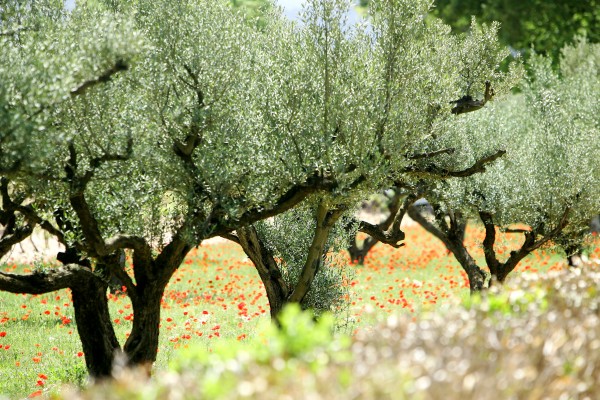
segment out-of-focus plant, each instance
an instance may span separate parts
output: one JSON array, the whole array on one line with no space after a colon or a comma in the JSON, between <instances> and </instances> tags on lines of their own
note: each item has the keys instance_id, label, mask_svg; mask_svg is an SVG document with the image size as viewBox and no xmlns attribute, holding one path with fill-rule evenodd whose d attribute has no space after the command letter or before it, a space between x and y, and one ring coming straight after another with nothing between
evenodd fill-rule
<instances>
[{"instance_id":1,"label":"out-of-focus plant","mask_svg":"<svg viewBox=\"0 0 600 400\"><path fill-rule=\"evenodd\" d=\"M96 385L80 393L66 394L62 398L78 399L173 398L253 398L276 399L286 395L295 398L333 399L361 398L366 399L396 398L403 399L470 399L493 400L500 398L597 398L600 394L597 383L600 378L600 354L597 350L600 342L600 271L590 264L584 269L556 271L545 275L521 274L498 291L494 288L481 297L475 296L465 305L456 304L435 313L420 315L394 315L381 325L360 331L350 344L348 337L331 335L331 321L328 316L315 324L310 314L301 314L298 307L282 312L282 329L269 328L242 345L232 341L211 351L203 348L194 348L174 355L172 371L159 374L150 382L125 371L107 385Z\"/></svg>"}]
</instances>

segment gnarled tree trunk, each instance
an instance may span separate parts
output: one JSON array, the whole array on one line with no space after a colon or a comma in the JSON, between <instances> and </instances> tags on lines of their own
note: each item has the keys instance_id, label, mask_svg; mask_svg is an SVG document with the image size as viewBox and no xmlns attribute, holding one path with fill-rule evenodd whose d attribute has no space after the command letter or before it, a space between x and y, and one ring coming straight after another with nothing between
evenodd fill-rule
<instances>
[{"instance_id":1,"label":"gnarled tree trunk","mask_svg":"<svg viewBox=\"0 0 600 400\"><path fill-rule=\"evenodd\" d=\"M253 226L247 226L237 230L237 236L240 244L245 253L253 263L265 288L270 307L270 316L275 321L277 316L283 308L287 301L290 291L290 289L285 281L273 256L273 255L260 239L256 230Z\"/></svg>"},{"instance_id":2,"label":"gnarled tree trunk","mask_svg":"<svg viewBox=\"0 0 600 400\"><path fill-rule=\"evenodd\" d=\"M137 296L132 296L132 305L134 317L132 329L123 349L127 357L128 365L133 366L140 366L150 371L153 363L156 359L158 349L159 337L160 314L161 310L160 306L165 286L153 284L143 288L138 288Z\"/></svg>"},{"instance_id":3,"label":"gnarled tree trunk","mask_svg":"<svg viewBox=\"0 0 600 400\"><path fill-rule=\"evenodd\" d=\"M106 378L111 376L114 358L117 352L120 352L120 346L114 331L108 308L108 304L106 295L108 284L99 278L92 276L82 280L76 285L71 286L76 325L82 345L87 369L92 378Z\"/></svg>"},{"instance_id":4,"label":"gnarled tree trunk","mask_svg":"<svg viewBox=\"0 0 600 400\"><path fill-rule=\"evenodd\" d=\"M320 204L315 215L316 225L312 242L307 252L306 260L298 281L294 287L290 287L283 278L273 254L259 237L254 227L249 226L238 229L236 238L228 237L239 243L246 254L254 264L265 287L269 301L271 318L276 322L279 314L285 305L289 303L301 303L310 289L312 283L319 270L331 229L342 213L341 209L328 210L324 205Z\"/></svg>"},{"instance_id":5,"label":"gnarled tree trunk","mask_svg":"<svg viewBox=\"0 0 600 400\"><path fill-rule=\"evenodd\" d=\"M477 264L466 248L464 244L465 231L467 222L459 213L453 213L450 215L433 214L435 222L429 221L415 206L411 206L408 211L409 216L426 230L442 241L446 247L454 256L468 276L471 294L479 292L485 288L486 274ZM449 223L445 220L449 218Z\"/></svg>"},{"instance_id":6,"label":"gnarled tree trunk","mask_svg":"<svg viewBox=\"0 0 600 400\"><path fill-rule=\"evenodd\" d=\"M59 268L25 275L0 272L0 290L16 293L41 294L68 288L72 291L75 320L84 352L86 365L90 376L94 378L107 378L111 376L115 353L120 349L109 314L106 294L107 284L88 267L71 265Z\"/></svg>"}]
</instances>

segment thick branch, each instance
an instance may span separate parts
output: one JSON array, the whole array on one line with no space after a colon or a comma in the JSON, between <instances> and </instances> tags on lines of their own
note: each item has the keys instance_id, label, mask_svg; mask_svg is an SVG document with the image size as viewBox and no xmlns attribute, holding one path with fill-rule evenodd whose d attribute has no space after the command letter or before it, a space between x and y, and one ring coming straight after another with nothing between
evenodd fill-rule
<instances>
[{"instance_id":1,"label":"thick branch","mask_svg":"<svg viewBox=\"0 0 600 400\"><path fill-rule=\"evenodd\" d=\"M364 221L360 221L358 230L369 235L380 242L387 244L395 248L403 246L405 244L399 242L405 239L405 235L400 228L402 220L409 207L416 199L416 195L410 193L406 198L401 207L397 206L398 202L396 199L396 206L392 209L390 209L390 216L385 220L383 224L374 225Z\"/></svg>"},{"instance_id":2,"label":"thick branch","mask_svg":"<svg viewBox=\"0 0 600 400\"><path fill-rule=\"evenodd\" d=\"M135 251L147 258L151 258L152 254L151 255L152 250L144 238L138 236L130 235L118 235L107 240L105 249L106 253L101 255L110 254L118 250L125 249L130 249Z\"/></svg>"},{"instance_id":3,"label":"thick branch","mask_svg":"<svg viewBox=\"0 0 600 400\"><path fill-rule=\"evenodd\" d=\"M337 186L337 182L327 175L316 172L303 183L293 186L268 208L258 207L249 210L242 214L238 219L230 221L221 219L216 212L209 222L210 226L215 227L211 231L208 237L220 236L236 229L236 227L250 225L260 220L266 219L277 215L289 210L298 204L310 195L320 191L330 191Z\"/></svg>"},{"instance_id":4,"label":"thick branch","mask_svg":"<svg viewBox=\"0 0 600 400\"><path fill-rule=\"evenodd\" d=\"M42 294L78 285L84 277L95 277L91 270L77 265L68 265L68 266L25 275L0 272L0 290L15 293Z\"/></svg>"},{"instance_id":5,"label":"thick branch","mask_svg":"<svg viewBox=\"0 0 600 400\"><path fill-rule=\"evenodd\" d=\"M395 234L390 232L384 231L378 226L361 220L358 230L369 235L375 239L381 242L389 245L395 248L403 246L405 244L399 242L405 239L405 234L401 231L396 232Z\"/></svg>"},{"instance_id":6,"label":"thick branch","mask_svg":"<svg viewBox=\"0 0 600 400\"><path fill-rule=\"evenodd\" d=\"M22 205L14 202L10 197L8 190L8 186L9 180L3 176L0 180L0 195L2 199L2 208L0 222L4 224L3 220L7 221L5 230L0 240L0 257L4 256L13 246L31 235L37 223L44 229L55 236L62 243L64 243L64 236L61 231L55 228L52 224L38 216L31 207ZM17 228L11 225L15 223L17 212L23 215L28 223L24 226Z\"/></svg>"},{"instance_id":7,"label":"thick branch","mask_svg":"<svg viewBox=\"0 0 600 400\"><path fill-rule=\"evenodd\" d=\"M138 267L133 269L137 282L144 282L148 280L148 268L153 265L152 249L144 238L136 236L126 235L120 235L107 240L105 249L106 251L105 257L114 254L119 250L129 249L133 250L133 259L134 265ZM135 293L135 286L129 275L123 269L119 267L118 263L107 263L111 271L126 287L131 294Z\"/></svg>"},{"instance_id":8,"label":"thick branch","mask_svg":"<svg viewBox=\"0 0 600 400\"><path fill-rule=\"evenodd\" d=\"M117 60L115 64L111 67L106 70L99 76L93 79L86 81L76 88L72 89L70 93L71 96L74 97L82 94L92 87L98 84L107 82L111 80L114 75L121 71L124 71L128 69L128 65L122 60Z\"/></svg>"},{"instance_id":9,"label":"thick branch","mask_svg":"<svg viewBox=\"0 0 600 400\"><path fill-rule=\"evenodd\" d=\"M15 229L12 233L8 234L5 233L0 240L0 258L7 254L13 246L19 243L25 239L30 236L33 231L33 225L26 225L26 226Z\"/></svg>"},{"instance_id":10,"label":"thick branch","mask_svg":"<svg viewBox=\"0 0 600 400\"><path fill-rule=\"evenodd\" d=\"M496 256L494 248L496 237L495 224L494 226L492 215L486 212L480 212L479 214L482 221L484 225L485 231L485 237L483 241L483 246L485 258L487 264L489 269L492 276L497 276L500 267L500 263Z\"/></svg>"},{"instance_id":11,"label":"thick branch","mask_svg":"<svg viewBox=\"0 0 600 400\"><path fill-rule=\"evenodd\" d=\"M446 226L445 228L441 228L430 222L418 211L416 207L412 206L408 212L409 216L429 232L442 241L450 252L451 251L463 269L468 275L471 293L481 291L484 287L486 278L485 274L479 267L467 249L464 244L463 236L466 222L459 213L453 213L449 214L451 221L450 226ZM442 219L446 217L442 214L436 214L436 220L440 223L445 223Z\"/></svg>"},{"instance_id":12,"label":"thick branch","mask_svg":"<svg viewBox=\"0 0 600 400\"><path fill-rule=\"evenodd\" d=\"M496 256L493 248L495 240L495 224L494 226L492 215L488 213L479 213L486 229L486 236L484 240L484 252L488 266L492 275L496 277L499 282L503 282L510 272L514 270L520 261L532 252L536 250L551 240L557 237L568 223L568 218L571 208L566 207L560 220L554 229L541 238L536 240L538 233L534 230L524 232L524 241L520 249L515 251L511 251L509 258L503 263L499 262Z\"/></svg>"},{"instance_id":13,"label":"thick branch","mask_svg":"<svg viewBox=\"0 0 600 400\"><path fill-rule=\"evenodd\" d=\"M485 88L484 99L480 100L475 100L469 95L464 95L461 99L450 102L455 104L451 111L452 113L457 115L478 110L484 107L487 102L492 99L494 95L494 91L491 87L490 81L485 81Z\"/></svg>"},{"instance_id":14,"label":"thick branch","mask_svg":"<svg viewBox=\"0 0 600 400\"><path fill-rule=\"evenodd\" d=\"M128 245L137 245L140 241L132 241L132 237L125 237L117 238L109 245L105 242L100 231L99 225L97 220L93 214L85 196L85 190L89 182L95 173L96 169L100 167L103 163L111 161L125 160L129 158L132 152L133 141L130 137L124 154L110 153L106 153L99 157L92 159L90 163L91 168L82 176L77 175L78 162L77 159L77 152L73 143L69 143L69 159L65 167L67 178L70 183L70 202L79 220L81 228L87 243L87 249L94 256L106 256L115 250L121 248L129 248L127 247L118 247L124 243Z\"/></svg>"},{"instance_id":15,"label":"thick branch","mask_svg":"<svg viewBox=\"0 0 600 400\"><path fill-rule=\"evenodd\" d=\"M432 175L443 178L456 177L466 177L471 176L477 173L482 173L486 171L486 166L506 154L506 150L499 150L494 153L478 160L471 166L464 170L453 171L431 165L423 168L415 166L410 166L404 169L404 173L413 174L421 174Z\"/></svg>"},{"instance_id":16,"label":"thick branch","mask_svg":"<svg viewBox=\"0 0 600 400\"><path fill-rule=\"evenodd\" d=\"M284 305L288 298L290 289L282 275L278 265L272 253L259 237L256 229L252 226L248 226L237 229L238 236L226 235L231 240L235 239L241 246L245 253L252 261L265 287L271 310L271 317L275 318Z\"/></svg>"},{"instance_id":17,"label":"thick branch","mask_svg":"<svg viewBox=\"0 0 600 400\"><path fill-rule=\"evenodd\" d=\"M443 242L445 246L449 249L452 247L448 237L440 228L430 221L419 211L417 207L414 205L408 208L408 214L411 219L418 223L428 232Z\"/></svg>"},{"instance_id":18,"label":"thick branch","mask_svg":"<svg viewBox=\"0 0 600 400\"><path fill-rule=\"evenodd\" d=\"M240 241L239 237L232 233L226 233L220 236L223 238L229 240L237 244L241 244Z\"/></svg>"},{"instance_id":19,"label":"thick branch","mask_svg":"<svg viewBox=\"0 0 600 400\"><path fill-rule=\"evenodd\" d=\"M538 240L528 248L529 252L536 250L551 240L557 237L561 232L568 224L568 217L571 210L571 206L567 206L564 211L559 222L556 226L552 231L545 235L539 240Z\"/></svg>"}]
</instances>

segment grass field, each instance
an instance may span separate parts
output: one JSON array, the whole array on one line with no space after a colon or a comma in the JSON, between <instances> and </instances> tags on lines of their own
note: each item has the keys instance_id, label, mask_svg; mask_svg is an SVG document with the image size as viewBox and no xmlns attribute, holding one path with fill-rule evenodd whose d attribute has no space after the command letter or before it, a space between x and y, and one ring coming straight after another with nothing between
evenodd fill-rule
<instances>
[{"instance_id":1,"label":"grass field","mask_svg":"<svg viewBox=\"0 0 600 400\"><path fill-rule=\"evenodd\" d=\"M198 343L209 348L223 338L235 338L243 340L253 334L258 323L269 318L268 303L260 280L252 265L237 245L227 242L202 246L192 251L167 288L163 302L160 346L155 369L164 369L172 353L193 343ZM468 283L464 273L442 244L417 226L405 227L407 245L398 249L377 244L368 257L364 266L352 266L353 273L346 283L350 291L350 308L341 318L345 323L341 325L350 333L372 326L392 313L409 313L415 315L442 307L450 307L468 296ZM17 295L0 292L0 397L15 398L33 397L57 391L65 384L83 384L86 378L83 355L77 334L69 291L60 291L45 295ZM119 339L124 342L131 327L131 305L125 295L110 296L110 308ZM563 268L567 265L562 258L550 252L540 251L524 260L515 274L530 270ZM477 228L470 228L466 235L473 252L481 259L482 252L475 243L480 243L483 233ZM35 267L24 265L0 265L3 270L13 272L25 272ZM507 253L513 243L509 237L500 243Z\"/></svg>"}]
</instances>

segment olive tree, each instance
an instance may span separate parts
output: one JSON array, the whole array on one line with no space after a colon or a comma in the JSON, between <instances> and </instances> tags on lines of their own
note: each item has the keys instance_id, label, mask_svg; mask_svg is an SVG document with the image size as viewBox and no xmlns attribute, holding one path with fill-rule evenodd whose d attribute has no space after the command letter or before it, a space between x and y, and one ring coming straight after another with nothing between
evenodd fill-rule
<instances>
[{"instance_id":1,"label":"olive tree","mask_svg":"<svg viewBox=\"0 0 600 400\"><path fill-rule=\"evenodd\" d=\"M443 24L423 25L424 2L382 0L377 24L346 33L339 22L346 2L338 0L311 1L304 24L292 24L274 10L259 28L234 11L227 2L202 0L156 1L84 1L67 13L59 2L12 3L19 26L7 28L1 39L0 73L7 84L0 89L2 233L0 248L4 252L40 225L66 247L57 257L64 267L47 268L28 275L0 273L0 289L18 293L43 293L64 288L72 289L77 327L91 376L109 376L115 353L123 350L130 364L149 365L155 360L159 337L160 303L164 289L188 252L207 238L239 232L258 221L289 211L309 197L315 210L317 230L299 280L304 283L296 298L303 298L316 274L331 225L358 195L360 188L380 187L413 176L463 175L462 171L439 167L433 158L440 152L436 140L445 130L439 116L478 109L489 99L473 100L488 79L500 91L508 86L511 78L493 70L504 54L495 47L493 30L462 40L452 36ZM115 337L106 302L107 277L113 275L122 282L131 301L134 315L132 332L122 347ZM396 223L387 232L362 222L359 227L396 246L403 237ZM134 270L129 274L120 267L123 251L130 252ZM494 150L474 163L470 172L502 154ZM453 107L448 100L461 98Z\"/></svg>"},{"instance_id":2,"label":"olive tree","mask_svg":"<svg viewBox=\"0 0 600 400\"><path fill-rule=\"evenodd\" d=\"M359 230L386 244L399 247L405 237L399 226L410 202L395 206L386 222L378 225L362 221L353 221L357 203L371 193L392 186L412 188L417 182L467 176L481 171L505 152L491 146L469 159L438 163L436 159L441 154L453 153L455 145L463 145L451 137L453 131L446 128L456 121L455 116L482 108L493 95L492 80L496 91L503 93L521 74L516 66L507 73L498 72L498 66L509 54L496 40L497 24L480 28L475 25L469 35L457 37L451 35L448 28L438 21L425 21L430 5L427 1L389 1L374 2L369 26L348 27L343 19L349 3L342 1L311 1L302 16L302 24L306 31L298 40L311 50L295 61L281 81L283 88L298 78L298 83L312 81L315 86L309 92L311 107L303 125L316 134L310 142L312 148L302 148L294 143L299 158L307 165L318 165L337 177L338 186L333 193L313 194L307 206L313 211L295 210L255 227L243 227L227 237L239 243L255 265L265 286L273 318L287 302L297 302L308 308L314 304L315 293L323 293L323 284L337 294L340 288L328 278L343 276L328 267L330 245L347 246L349 237ZM342 224L349 229L339 229L340 218L345 217Z\"/></svg>"},{"instance_id":3,"label":"olive tree","mask_svg":"<svg viewBox=\"0 0 600 400\"><path fill-rule=\"evenodd\" d=\"M482 243L487 267L491 275L491 281L503 282L523 258L540 247L553 244L561 247L568 253L576 250L589 230L589 223L600 209L598 194L600 190L600 147L598 142L599 110L597 94L600 89L600 72L598 68L600 56L600 46L580 39L575 45L563 48L558 72L553 72L551 59L538 56L531 60L531 74L522 86L522 92L480 114L465 116L458 127L464 138L476 151L483 141L503 143L508 155L487 169L486 173L460 180L449 180L426 190L427 197L433 204L434 212L428 217L413 207L408 213L429 231L442 240L455 256L469 276L471 290L480 290L485 286L486 276L460 239L468 218L479 219L485 229L485 237ZM521 245L506 256L500 256L495 246L498 230L524 235ZM526 225L526 229L518 228L517 224Z\"/></svg>"},{"instance_id":4,"label":"olive tree","mask_svg":"<svg viewBox=\"0 0 600 400\"><path fill-rule=\"evenodd\" d=\"M271 31L254 29L226 3L207 1L154 2L82 3L70 13L63 13L62 4L47 4L57 14L41 13L34 29L15 28L18 32L2 36L2 74L10 84L2 87L2 199L2 254L38 225L54 235L67 248L56 256L66 267L41 271L30 275L0 274L0 289L20 293L42 293L68 287L73 291L76 320L90 373L95 376L109 376L115 351L119 350L106 303L106 274L118 276L132 302L134 317L132 332L122 349L131 364L149 364L156 358L161 299L165 286L190 249L206 239L290 209L314 191L333 189L337 184L330 174L314 165L302 165L288 152L292 140L307 145L298 125L284 138L272 117L286 113L291 124L302 104L289 103L270 73L287 69L285 54L296 46L284 36L294 32L282 17L274 15ZM132 253L133 276L121 269L119 259L125 249ZM24 15L31 10L14 7Z\"/></svg>"}]
</instances>

